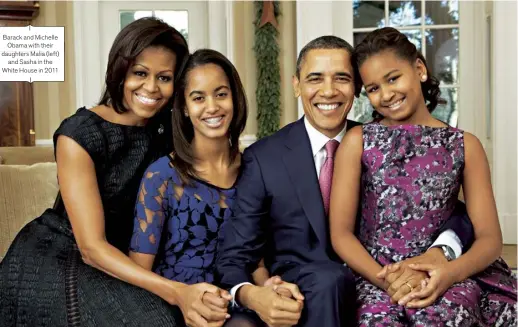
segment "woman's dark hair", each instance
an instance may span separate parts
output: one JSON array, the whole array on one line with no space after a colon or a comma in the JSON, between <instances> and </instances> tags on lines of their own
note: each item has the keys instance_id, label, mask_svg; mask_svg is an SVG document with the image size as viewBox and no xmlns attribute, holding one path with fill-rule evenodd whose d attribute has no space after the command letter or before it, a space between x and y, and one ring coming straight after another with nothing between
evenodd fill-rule
<instances>
[{"instance_id":1,"label":"woman's dark hair","mask_svg":"<svg viewBox=\"0 0 518 327\"><path fill-rule=\"evenodd\" d=\"M421 83L421 87L424 98L427 103L427 109L431 112L435 109L438 104L444 104L447 102L440 97L441 93L439 86L439 81L433 76L431 71L428 67L424 56L419 52L414 44L409 41L407 37L396 29L389 27L385 27L376 30L368 34L362 42L356 46L353 56L353 60L357 70L370 57L384 51L393 51L399 58L408 60L412 65L419 58L426 68L428 77L426 81Z\"/></svg>"},{"instance_id":2,"label":"woman's dark hair","mask_svg":"<svg viewBox=\"0 0 518 327\"><path fill-rule=\"evenodd\" d=\"M187 42L180 32L159 19L152 17L145 17L132 22L122 29L116 37L109 53L105 81L105 88L99 104L106 105L110 105L118 113L123 113L127 111L123 104L124 91L123 87L126 75L128 70L138 55L145 49L149 47L161 47L171 50L176 56L175 76L177 77L189 54Z\"/></svg>"},{"instance_id":3,"label":"woman's dark hair","mask_svg":"<svg viewBox=\"0 0 518 327\"><path fill-rule=\"evenodd\" d=\"M122 29L116 37L110 50L108 60L105 81L105 88L99 104L112 107L118 113L123 113L127 111L123 104L124 92L124 83L128 70L141 52L148 47L159 47L171 50L176 56L176 63L174 71L175 84L189 55L188 45L184 37L174 28L159 19L152 17L145 17L132 22ZM159 131L160 137L154 140L152 145L161 153L168 153L173 149L170 138L171 130L171 112L173 97L167 103L154 117L149 120L147 125L150 130Z\"/></svg>"},{"instance_id":4,"label":"woman's dark hair","mask_svg":"<svg viewBox=\"0 0 518 327\"><path fill-rule=\"evenodd\" d=\"M174 101L172 114L174 155L172 157L172 162L184 183L189 184L190 180L189 176L197 176L194 166L195 157L192 152L191 145L194 135L194 129L190 118L185 116L186 103L185 92L187 86L189 74L193 69L209 64L213 64L219 66L225 73L228 79L232 93L233 111L233 117L229 127L230 162L233 162L239 153L239 137L245 128L248 112L248 108L245 91L237 71L233 64L223 55L215 50L205 49L200 49L192 54L187 61L175 89Z\"/></svg>"}]
</instances>

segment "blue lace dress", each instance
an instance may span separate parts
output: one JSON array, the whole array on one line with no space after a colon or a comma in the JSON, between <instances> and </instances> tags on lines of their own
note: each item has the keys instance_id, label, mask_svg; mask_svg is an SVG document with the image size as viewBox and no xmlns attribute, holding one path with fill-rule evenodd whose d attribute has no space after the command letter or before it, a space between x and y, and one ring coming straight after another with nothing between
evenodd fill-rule
<instances>
[{"instance_id":1,"label":"blue lace dress","mask_svg":"<svg viewBox=\"0 0 518 327\"><path fill-rule=\"evenodd\" d=\"M153 269L156 273L169 279L184 283L191 284L202 282L213 283L214 279L214 264L219 233L224 222L231 214L231 209L235 196L235 188L224 189L198 179L192 179L192 185L184 185L176 169L172 166L170 157L166 156L156 161L147 169L142 180L136 204L133 235L132 236L130 250L134 252L157 255Z\"/></svg>"}]
</instances>

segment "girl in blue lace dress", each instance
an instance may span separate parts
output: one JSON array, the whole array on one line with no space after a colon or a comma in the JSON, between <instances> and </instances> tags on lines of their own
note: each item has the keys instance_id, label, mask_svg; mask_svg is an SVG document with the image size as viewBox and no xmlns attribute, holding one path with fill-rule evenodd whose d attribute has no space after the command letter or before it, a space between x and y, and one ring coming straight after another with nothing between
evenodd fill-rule
<instances>
[{"instance_id":1,"label":"girl in blue lace dress","mask_svg":"<svg viewBox=\"0 0 518 327\"><path fill-rule=\"evenodd\" d=\"M222 324L226 319L214 318L214 312L226 312L229 298L228 291L216 291L206 288L214 279L213 270L219 233L230 214L236 191L234 187L240 168L239 137L244 129L247 116L247 106L244 90L234 66L221 54L212 50L199 50L191 55L180 78L173 110L173 153L159 159L148 168L143 177L137 199L133 233L129 256L141 266L169 279L185 285L195 285L189 289L197 303L194 310L183 313L188 326L199 326L207 322ZM235 317L225 325L248 326L245 321L238 322Z\"/></svg>"},{"instance_id":2,"label":"girl in blue lace dress","mask_svg":"<svg viewBox=\"0 0 518 327\"><path fill-rule=\"evenodd\" d=\"M502 237L490 180L489 166L483 149L478 139L471 134L449 126L434 118L430 113L441 101L439 83L431 74L423 57L405 35L393 28L383 28L370 33L355 49L354 58L369 99L379 117L374 122L353 128L345 137L337 152L331 199L331 236L334 249L357 274L358 312L358 326L516 326L516 312L517 283L506 264L499 257L502 247ZM378 274L384 266L418 256L430 247L440 227L453 211L461 185L464 192L468 213L475 231L475 239L470 249L456 260L437 264L410 264L409 267L427 274L424 279L409 278L401 285L411 292L394 304L387 292L389 284ZM355 229L357 207L361 212L359 227Z\"/></svg>"}]
</instances>

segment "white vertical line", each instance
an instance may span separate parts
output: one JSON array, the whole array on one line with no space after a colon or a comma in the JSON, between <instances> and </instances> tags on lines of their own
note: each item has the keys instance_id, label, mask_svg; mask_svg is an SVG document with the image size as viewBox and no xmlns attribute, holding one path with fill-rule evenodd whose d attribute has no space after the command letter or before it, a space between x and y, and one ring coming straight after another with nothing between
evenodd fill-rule
<instances>
[{"instance_id":1,"label":"white vertical line","mask_svg":"<svg viewBox=\"0 0 518 327\"><path fill-rule=\"evenodd\" d=\"M385 0L385 26L389 26L389 0Z\"/></svg>"},{"instance_id":2,"label":"white vertical line","mask_svg":"<svg viewBox=\"0 0 518 327\"><path fill-rule=\"evenodd\" d=\"M421 38L422 46L421 50L424 57L426 58L426 42L425 25L426 5L426 0L421 0L421 12L422 10L421 19L421 31L422 35Z\"/></svg>"},{"instance_id":3,"label":"white vertical line","mask_svg":"<svg viewBox=\"0 0 518 327\"><path fill-rule=\"evenodd\" d=\"M226 47L227 52L227 58L233 63L234 55L234 3L233 1L227 1L225 2L226 16L226 32L227 44L226 42L227 48Z\"/></svg>"}]
</instances>

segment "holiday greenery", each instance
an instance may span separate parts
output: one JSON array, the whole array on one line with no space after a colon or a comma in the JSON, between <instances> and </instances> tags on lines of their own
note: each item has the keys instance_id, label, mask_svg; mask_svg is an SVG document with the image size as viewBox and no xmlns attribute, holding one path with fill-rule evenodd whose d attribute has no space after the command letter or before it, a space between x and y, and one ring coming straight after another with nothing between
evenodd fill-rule
<instances>
[{"instance_id":1,"label":"holiday greenery","mask_svg":"<svg viewBox=\"0 0 518 327\"><path fill-rule=\"evenodd\" d=\"M258 139L270 135L279 129L280 121L280 78L279 55L280 49L276 39L279 33L273 23L264 23L263 9L267 8L262 1L254 1L255 17L254 25L255 27L255 37L254 50L256 59L257 75L257 85L256 92L258 129L257 136ZM280 10L279 1L273 1L273 13L275 20L280 14Z\"/></svg>"}]
</instances>

